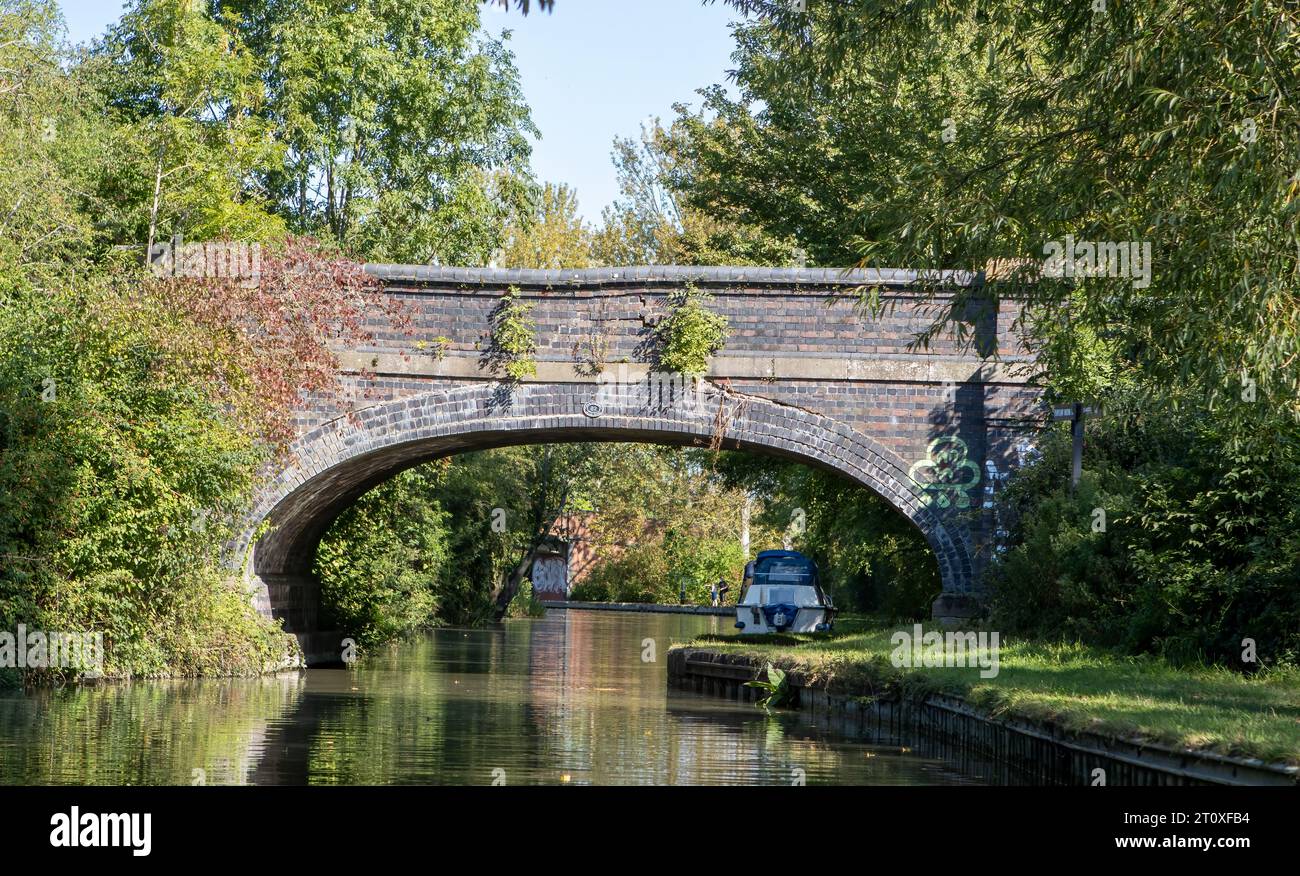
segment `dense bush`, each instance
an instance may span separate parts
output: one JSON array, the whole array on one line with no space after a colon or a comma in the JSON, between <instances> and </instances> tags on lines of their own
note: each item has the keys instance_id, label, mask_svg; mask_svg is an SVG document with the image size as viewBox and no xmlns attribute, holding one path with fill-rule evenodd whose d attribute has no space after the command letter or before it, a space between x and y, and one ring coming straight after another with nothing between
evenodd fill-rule
<instances>
[{"instance_id":1,"label":"dense bush","mask_svg":"<svg viewBox=\"0 0 1300 876\"><path fill-rule=\"evenodd\" d=\"M727 318L708 310L708 296L689 285L683 291L669 295L667 305L669 310L653 330L655 367L661 372L701 375L707 372L710 358L724 346L729 332Z\"/></svg>"},{"instance_id":2,"label":"dense bush","mask_svg":"<svg viewBox=\"0 0 1300 876\"><path fill-rule=\"evenodd\" d=\"M60 290L27 290L10 295L0 312L0 464L0 629L22 623L41 630L103 632L109 675L198 674L256 671L284 656L288 647L274 627L254 614L246 591L224 572L219 547L233 536L263 452L244 423L230 415L229 396L219 394L205 355L218 344L216 337L182 318L129 276L74 279Z\"/></svg>"},{"instance_id":3,"label":"dense bush","mask_svg":"<svg viewBox=\"0 0 1300 876\"><path fill-rule=\"evenodd\" d=\"M516 618L539 618L545 616L547 609L546 603L539 599L535 594L531 580L525 580L509 604L506 616Z\"/></svg>"},{"instance_id":4,"label":"dense bush","mask_svg":"<svg viewBox=\"0 0 1300 876\"><path fill-rule=\"evenodd\" d=\"M1157 652L1176 660L1205 660L1249 669L1256 665L1242 660L1245 639L1254 639L1260 664L1295 662L1300 652L1300 516L1290 488L1300 474L1300 433L1293 427L1267 433L1283 437L1256 440L1227 433L1213 412L1118 411L1090 424L1083 480L1075 496L1068 493L1069 436L1058 431L1045 438L1042 459L1019 473L1002 496L1000 511L1010 523L1008 547L989 570L994 621L1008 631L1075 638L1137 652ZM1099 508L1106 514L1101 532Z\"/></svg>"},{"instance_id":5,"label":"dense bush","mask_svg":"<svg viewBox=\"0 0 1300 876\"><path fill-rule=\"evenodd\" d=\"M490 329L486 345L479 363L494 373L503 374L508 381L518 382L529 376L536 376L536 325L529 315L533 306L521 302L519 288L511 286L502 296L490 315Z\"/></svg>"},{"instance_id":6,"label":"dense bush","mask_svg":"<svg viewBox=\"0 0 1300 876\"><path fill-rule=\"evenodd\" d=\"M672 592L667 580L667 564L660 541L657 539L650 543L630 546L615 556L605 559L594 565L585 579L571 590L570 598L577 601L606 601L619 602L674 603L678 601L678 593Z\"/></svg>"},{"instance_id":7,"label":"dense bush","mask_svg":"<svg viewBox=\"0 0 1300 876\"><path fill-rule=\"evenodd\" d=\"M317 549L315 571L320 581L328 628L346 630L364 649L434 625L438 604L436 583L447 561L446 515L434 495L442 469L435 466L422 466L403 473L367 493L333 522Z\"/></svg>"},{"instance_id":8,"label":"dense bush","mask_svg":"<svg viewBox=\"0 0 1300 876\"><path fill-rule=\"evenodd\" d=\"M682 585L686 586L686 598L689 603L709 601L711 586L721 578L732 585L727 595L732 601L736 598L746 562L739 540L734 532L722 536L698 537L674 527L667 530L662 543L667 562L667 586L679 598Z\"/></svg>"}]
</instances>

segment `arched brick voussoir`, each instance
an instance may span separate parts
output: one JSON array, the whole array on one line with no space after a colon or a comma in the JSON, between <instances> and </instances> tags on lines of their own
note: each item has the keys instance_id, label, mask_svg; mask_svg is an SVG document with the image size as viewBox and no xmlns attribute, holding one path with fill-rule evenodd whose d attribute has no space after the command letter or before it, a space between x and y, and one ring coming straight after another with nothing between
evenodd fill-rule
<instances>
[{"instance_id":1,"label":"arched brick voussoir","mask_svg":"<svg viewBox=\"0 0 1300 876\"><path fill-rule=\"evenodd\" d=\"M292 447L293 464L273 478L259 495L247 527L246 542L265 520L270 526L251 552L250 579L308 575L319 538L332 520L367 490L410 466L455 453L498 446L559 441L639 441L690 446L708 446L717 428L718 405L725 401L733 415L726 423L724 446L785 457L832 470L875 491L918 527L937 557L945 591L963 593L971 590L971 552L966 533L934 513L908 476L906 463L889 449L852 428L827 416L760 397L711 390L704 405L647 409L641 399L603 399L597 416L583 411L595 398L592 383L526 384L511 388L495 383L476 383L407 397L358 411L352 419L339 418L304 435Z\"/></svg>"}]
</instances>

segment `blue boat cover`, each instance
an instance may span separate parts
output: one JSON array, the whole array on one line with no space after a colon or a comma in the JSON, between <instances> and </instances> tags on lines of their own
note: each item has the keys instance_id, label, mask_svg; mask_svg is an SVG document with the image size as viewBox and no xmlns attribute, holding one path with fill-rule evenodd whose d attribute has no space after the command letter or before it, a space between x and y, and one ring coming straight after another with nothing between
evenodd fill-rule
<instances>
[{"instance_id":1,"label":"blue boat cover","mask_svg":"<svg viewBox=\"0 0 1300 876\"><path fill-rule=\"evenodd\" d=\"M782 632L794 623L798 610L798 606L790 603L777 603L761 606L762 611L768 626ZM776 624L775 617L779 614L784 614L784 623Z\"/></svg>"}]
</instances>

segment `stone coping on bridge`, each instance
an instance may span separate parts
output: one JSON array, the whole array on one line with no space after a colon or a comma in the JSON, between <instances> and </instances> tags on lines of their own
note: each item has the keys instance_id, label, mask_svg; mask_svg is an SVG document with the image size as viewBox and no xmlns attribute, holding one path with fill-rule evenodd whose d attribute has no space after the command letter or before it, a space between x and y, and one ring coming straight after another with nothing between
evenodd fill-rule
<instances>
[{"instance_id":1,"label":"stone coping on bridge","mask_svg":"<svg viewBox=\"0 0 1300 876\"><path fill-rule=\"evenodd\" d=\"M775 380L952 383L1028 384L1031 380L1020 361L992 362L963 357L931 357L920 361L912 357L879 354L838 358L819 356L770 356L720 355L712 357L706 377ZM497 379L483 363L480 355L446 354L439 358L424 355L348 350L338 352L339 366L344 372L486 380ZM613 379L644 380L653 369L647 363L610 363L597 375L583 373L571 359L561 360L536 360L536 373L520 379L525 383L565 382L600 383Z\"/></svg>"},{"instance_id":2,"label":"stone coping on bridge","mask_svg":"<svg viewBox=\"0 0 1300 876\"><path fill-rule=\"evenodd\" d=\"M882 286L903 287L932 284L948 287L972 287L981 285L981 275L973 272L945 270L927 271L891 269L769 267L729 266L637 266L555 270L484 268L370 263L364 266L365 271L380 280L462 285L552 287L591 287L662 283L680 285L684 283L828 287L833 286Z\"/></svg>"}]
</instances>

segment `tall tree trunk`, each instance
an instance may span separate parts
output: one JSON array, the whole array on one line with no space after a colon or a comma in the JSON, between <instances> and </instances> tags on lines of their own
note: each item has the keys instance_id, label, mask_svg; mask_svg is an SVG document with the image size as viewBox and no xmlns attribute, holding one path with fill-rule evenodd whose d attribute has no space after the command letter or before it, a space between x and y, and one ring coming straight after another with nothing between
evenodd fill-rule
<instances>
[{"instance_id":1,"label":"tall tree trunk","mask_svg":"<svg viewBox=\"0 0 1300 876\"><path fill-rule=\"evenodd\" d=\"M146 265L148 265L153 253L157 230L157 220L160 207L161 183L163 172L163 164L165 152L165 147L159 146L150 218L146 254Z\"/></svg>"},{"instance_id":2,"label":"tall tree trunk","mask_svg":"<svg viewBox=\"0 0 1300 876\"><path fill-rule=\"evenodd\" d=\"M521 560L505 578L501 587L496 595L494 609L494 619L499 621L505 617L511 602L518 592L523 580L527 576L540 545L540 541L528 549Z\"/></svg>"},{"instance_id":3,"label":"tall tree trunk","mask_svg":"<svg viewBox=\"0 0 1300 876\"><path fill-rule=\"evenodd\" d=\"M335 222L334 187L333 161L331 155L326 166L326 224L337 241L339 237Z\"/></svg>"},{"instance_id":4,"label":"tall tree trunk","mask_svg":"<svg viewBox=\"0 0 1300 876\"><path fill-rule=\"evenodd\" d=\"M538 551L563 515L568 503L568 495L572 485L571 474L556 485L557 476L552 447L547 446L543 455L537 499L534 505L533 528L529 546L521 559L501 583L500 589L494 593L494 614L497 621L505 616L510 603L518 592L523 580L528 574ZM552 486L558 495L552 497Z\"/></svg>"},{"instance_id":5,"label":"tall tree trunk","mask_svg":"<svg viewBox=\"0 0 1300 876\"><path fill-rule=\"evenodd\" d=\"M742 551L746 560L750 559L750 550L751 538L750 527L753 499L753 495L747 491L744 504L742 508L742 522L741 541Z\"/></svg>"}]
</instances>

